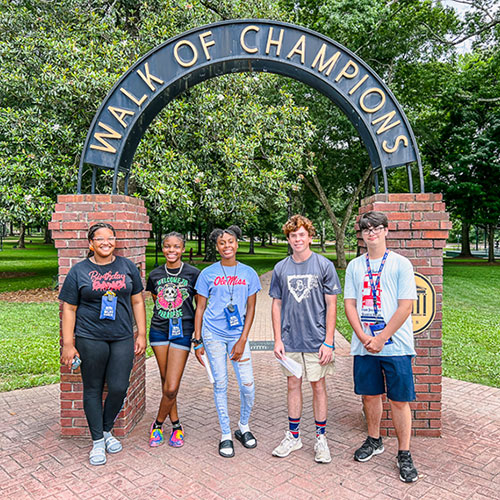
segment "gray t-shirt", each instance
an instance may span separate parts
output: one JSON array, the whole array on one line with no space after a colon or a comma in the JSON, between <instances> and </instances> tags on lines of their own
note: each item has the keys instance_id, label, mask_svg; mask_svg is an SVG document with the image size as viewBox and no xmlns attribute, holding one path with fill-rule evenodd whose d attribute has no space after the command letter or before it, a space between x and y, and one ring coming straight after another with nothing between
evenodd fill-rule
<instances>
[{"instance_id":1,"label":"gray t-shirt","mask_svg":"<svg viewBox=\"0 0 500 500\"><path fill-rule=\"evenodd\" d=\"M274 268L269 293L271 297L282 300L281 317L281 336L287 352L317 352L325 339L326 333L326 306L325 295L336 295L341 293L341 285L333 263L323 256L313 253L305 262L295 262L290 256L279 262Z\"/></svg>"}]
</instances>

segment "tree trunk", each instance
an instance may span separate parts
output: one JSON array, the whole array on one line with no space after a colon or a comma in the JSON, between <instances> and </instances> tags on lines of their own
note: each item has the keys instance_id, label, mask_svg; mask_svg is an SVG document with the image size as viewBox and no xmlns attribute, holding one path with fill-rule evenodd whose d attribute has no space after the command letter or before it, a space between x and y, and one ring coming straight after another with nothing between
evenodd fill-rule
<instances>
[{"instance_id":1,"label":"tree trunk","mask_svg":"<svg viewBox=\"0 0 500 500\"><path fill-rule=\"evenodd\" d=\"M337 233L336 231L336 243L337 263L337 267L344 269L347 267L347 263L345 251L345 234L342 230Z\"/></svg>"},{"instance_id":2,"label":"tree trunk","mask_svg":"<svg viewBox=\"0 0 500 500\"><path fill-rule=\"evenodd\" d=\"M198 243L197 247L198 247L196 256L198 257L202 257L203 256L202 249L202 244L203 236L201 224L198 225L197 238Z\"/></svg>"},{"instance_id":3,"label":"tree trunk","mask_svg":"<svg viewBox=\"0 0 500 500\"><path fill-rule=\"evenodd\" d=\"M17 243L17 248L25 249L25 236L26 228L23 222L20 225L20 232L19 239Z\"/></svg>"},{"instance_id":4,"label":"tree trunk","mask_svg":"<svg viewBox=\"0 0 500 500\"><path fill-rule=\"evenodd\" d=\"M461 250L460 257L464 257L468 258L472 257L472 255L470 247L470 240L469 235L470 229L470 225L468 222L462 221L462 227Z\"/></svg>"},{"instance_id":5,"label":"tree trunk","mask_svg":"<svg viewBox=\"0 0 500 500\"><path fill-rule=\"evenodd\" d=\"M255 252L254 245L255 247L255 238L253 230L251 231L250 232L249 251L248 253L253 255Z\"/></svg>"},{"instance_id":6,"label":"tree trunk","mask_svg":"<svg viewBox=\"0 0 500 500\"><path fill-rule=\"evenodd\" d=\"M272 246L273 242L273 237L272 233L269 233L269 243L268 241L269 246Z\"/></svg>"},{"instance_id":7,"label":"tree trunk","mask_svg":"<svg viewBox=\"0 0 500 500\"><path fill-rule=\"evenodd\" d=\"M495 225L493 224L488 224L488 262L490 263L495 263L494 247Z\"/></svg>"},{"instance_id":8,"label":"tree trunk","mask_svg":"<svg viewBox=\"0 0 500 500\"><path fill-rule=\"evenodd\" d=\"M53 242L52 238L51 237L51 232L48 227L48 223L44 228L44 244L52 244Z\"/></svg>"},{"instance_id":9,"label":"tree trunk","mask_svg":"<svg viewBox=\"0 0 500 500\"><path fill-rule=\"evenodd\" d=\"M324 253L326 253L325 236L325 225L323 220L322 222L322 226L320 234L320 243L321 251Z\"/></svg>"},{"instance_id":10,"label":"tree trunk","mask_svg":"<svg viewBox=\"0 0 500 500\"><path fill-rule=\"evenodd\" d=\"M266 235L264 232L261 236L261 247L266 247Z\"/></svg>"},{"instance_id":11,"label":"tree trunk","mask_svg":"<svg viewBox=\"0 0 500 500\"><path fill-rule=\"evenodd\" d=\"M215 242L210 240L209 236L213 229L213 224L209 222L207 225L207 229L205 241L205 256L204 261L209 262L215 262L217 259L217 254Z\"/></svg>"}]
</instances>

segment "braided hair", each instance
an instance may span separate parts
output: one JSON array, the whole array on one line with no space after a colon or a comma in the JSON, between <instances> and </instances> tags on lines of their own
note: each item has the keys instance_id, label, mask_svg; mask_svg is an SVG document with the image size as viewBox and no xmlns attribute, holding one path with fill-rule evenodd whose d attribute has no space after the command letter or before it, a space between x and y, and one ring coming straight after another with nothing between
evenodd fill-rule
<instances>
[{"instance_id":1,"label":"braided hair","mask_svg":"<svg viewBox=\"0 0 500 500\"><path fill-rule=\"evenodd\" d=\"M116 232L114 228L111 224L107 223L96 223L89 228L88 235L88 239L89 243L94 239L94 235L99 229L106 228L112 231L114 236L116 237ZM89 250L87 257L89 258L90 257L94 255L94 251L93 250Z\"/></svg>"}]
</instances>

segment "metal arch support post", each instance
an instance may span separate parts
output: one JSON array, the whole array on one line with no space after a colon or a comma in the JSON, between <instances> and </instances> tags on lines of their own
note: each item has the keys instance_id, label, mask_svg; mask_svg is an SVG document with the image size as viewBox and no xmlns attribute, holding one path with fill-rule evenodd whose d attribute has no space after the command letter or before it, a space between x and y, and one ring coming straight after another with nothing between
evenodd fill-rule
<instances>
[{"instance_id":1,"label":"metal arch support post","mask_svg":"<svg viewBox=\"0 0 500 500\"><path fill-rule=\"evenodd\" d=\"M96 182L97 172L97 168L94 166L92 170L92 174L91 189L91 194L95 194Z\"/></svg>"},{"instance_id":2,"label":"metal arch support post","mask_svg":"<svg viewBox=\"0 0 500 500\"><path fill-rule=\"evenodd\" d=\"M413 183L411 166L412 165L408 164L405 166L407 167L407 171L409 187L409 192L412 193L413 193Z\"/></svg>"},{"instance_id":3,"label":"metal arch support post","mask_svg":"<svg viewBox=\"0 0 500 500\"><path fill-rule=\"evenodd\" d=\"M130 174L130 170L127 170L127 172L124 181L124 195L128 195L128 186Z\"/></svg>"},{"instance_id":4,"label":"metal arch support post","mask_svg":"<svg viewBox=\"0 0 500 500\"><path fill-rule=\"evenodd\" d=\"M117 186L118 182L118 172L119 172L118 168L115 168L114 171L112 189L112 194L118 194L118 190Z\"/></svg>"},{"instance_id":5,"label":"metal arch support post","mask_svg":"<svg viewBox=\"0 0 500 500\"><path fill-rule=\"evenodd\" d=\"M383 166L382 165L382 170L384 186L384 193L387 194L388 194L388 184L387 171L385 167Z\"/></svg>"},{"instance_id":6,"label":"metal arch support post","mask_svg":"<svg viewBox=\"0 0 500 500\"><path fill-rule=\"evenodd\" d=\"M378 172L375 172L374 175L375 193L378 194L379 192L379 183Z\"/></svg>"}]
</instances>

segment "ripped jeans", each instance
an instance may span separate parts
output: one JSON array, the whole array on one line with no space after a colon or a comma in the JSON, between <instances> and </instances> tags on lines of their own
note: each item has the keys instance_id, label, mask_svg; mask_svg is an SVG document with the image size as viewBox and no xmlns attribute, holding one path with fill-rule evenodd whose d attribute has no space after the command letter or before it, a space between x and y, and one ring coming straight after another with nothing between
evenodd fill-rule
<instances>
[{"instance_id":1,"label":"ripped jeans","mask_svg":"<svg viewBox=\"0 0 500 500\"><path fill-rule=\"evenodd\" d=\"M231 433L230 422L228 413L227 394L228 377L227 366L227 360L233 347L239 339L239 337L224 337L212 332L204 332L203 339L205 351L208 357L215 382L214 383L214 398L222 433L227 434ZM240 422L244 425L248 424L255 397L255 389L249 342L247 341L244 351L240 359L244 361L236 362L232 361L233 368L235 372L239 386L240 398Z\"/></svg>"}]
</instances>

